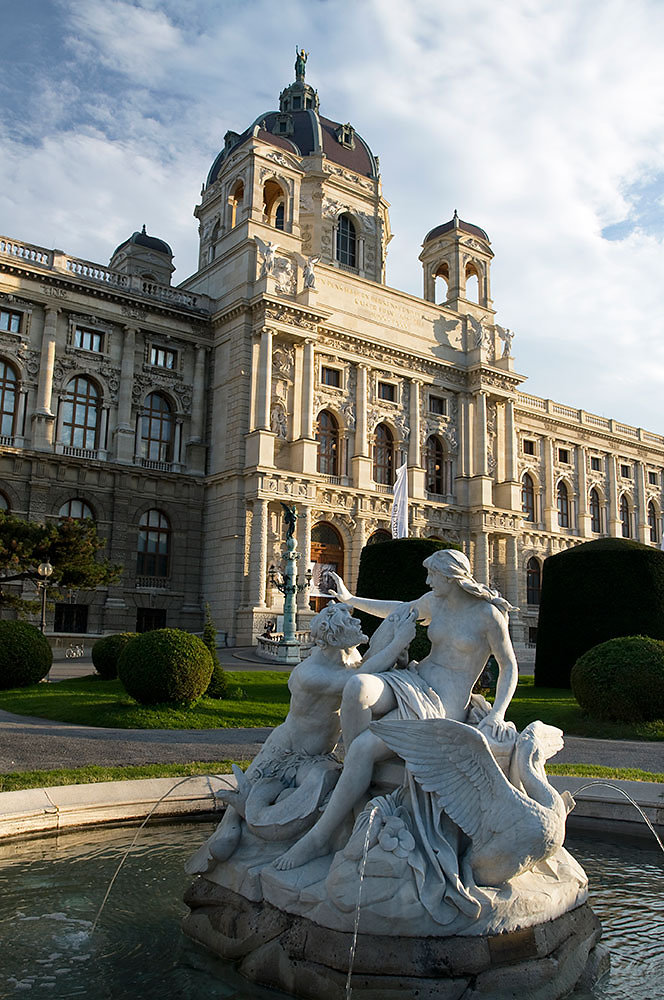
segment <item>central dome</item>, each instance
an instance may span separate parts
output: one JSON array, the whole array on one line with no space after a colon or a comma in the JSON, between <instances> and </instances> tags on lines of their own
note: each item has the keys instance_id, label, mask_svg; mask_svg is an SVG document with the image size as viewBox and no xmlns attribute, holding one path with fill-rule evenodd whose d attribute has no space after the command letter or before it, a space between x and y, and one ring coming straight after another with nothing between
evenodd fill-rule
<instances>
[{"instance_id":1,"label":"central dome","mask_svg":"<svg viewBox=\"0 0 664 1000\"><path fill-rule=\"evenodd\" d=\"M323 153L327 160L362 175L372 178L379 178L378 162L366 142L349 123L343 124L319 115L319 102L317 92L304 82L304 62L299 54L296 66L296 81L285 89L280 95L279 110L264 112L242 133L228 132L225 137L225 146L213 163L206 181L206 187L214 183L226 158L236 149L251 138L256 138L293 153L300 157Z\"/></svg>"}]
</instances>

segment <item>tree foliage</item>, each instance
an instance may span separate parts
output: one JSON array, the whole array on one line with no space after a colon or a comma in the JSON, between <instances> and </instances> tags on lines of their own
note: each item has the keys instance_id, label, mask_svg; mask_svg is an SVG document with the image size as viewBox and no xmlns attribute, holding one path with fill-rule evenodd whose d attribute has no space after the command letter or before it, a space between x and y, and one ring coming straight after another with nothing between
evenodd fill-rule
<instances>
[{"instance_id":1,"label":"tree foliage","mask_svg":"<svg viewBox=\"0 0 664 1000\"><path fill-rule=\"evenodd\" d=\"M38 581L37 566L48 559L53 567L49 590L50 596L56 598L69 589L91 589L114 582L119 576L122 569L99 555L105 544L98 537L94 521L65 518L56 523L43 524L0 513L0 606L12 606L20 612L32 611L35 603L22 598L9 584L29 580Z\"/></svg>"}]
</instances>

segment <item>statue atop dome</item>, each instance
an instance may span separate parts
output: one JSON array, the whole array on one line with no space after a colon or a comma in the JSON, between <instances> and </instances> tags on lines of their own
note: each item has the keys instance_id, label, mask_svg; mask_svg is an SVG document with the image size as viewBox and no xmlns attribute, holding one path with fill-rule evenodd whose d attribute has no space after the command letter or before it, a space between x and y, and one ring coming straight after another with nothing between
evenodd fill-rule
<instances>
[{"instance_id":1,"label":"statue atop dome","mask_svg":"<svg viewBox=\"0 0 664 1000\"><path fill-rule=\"evenodd\" d=\"M296 45L296 57L295 66L296 82L305 82L306 63L308 58L308 53L303 49L300 51Z\"/></svg>"}]
</instances>

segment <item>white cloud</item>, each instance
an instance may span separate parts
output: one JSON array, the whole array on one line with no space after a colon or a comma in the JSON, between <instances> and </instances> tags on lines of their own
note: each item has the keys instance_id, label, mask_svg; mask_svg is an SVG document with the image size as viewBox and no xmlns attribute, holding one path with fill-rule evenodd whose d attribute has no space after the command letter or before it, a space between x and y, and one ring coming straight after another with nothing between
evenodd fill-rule
<instances>
[{"instance_id":1,"label":"white cloud","mask_svg":"<svg viewBox=\"0 0 664 1000\"><path fill-rule=\"evenodd\" d=\"M205 175L227 128L240 129L276 103L279 91L291 78L295 42L311 51L307 77L319 90L323 114L354 123L381 158L385 195L392 204L393 239L388 264L389 283L420 294L419 244L429 228L451 217L453 209L487 230L494 246L493 291L501 322L517 330L514 351L518 368L531 377L528 390L661 431L657 384L664 374L662 234L652 226L613 243L601 237L603 227L635 216L633 187L664 174L664 134L660 111L664 94L659 45L664 25L664 7L656 0L509 0L467 0L462 6L433 0L385 0L269 3L196 0L59 0L68 64L54 47L30 80L34 94L23 133L0 129L5 158L0 170L0 207L8 234L102 261L141 222L173 245L180 279L196 266L196 225L190 214Z\"/></svg>"}]
</instances>

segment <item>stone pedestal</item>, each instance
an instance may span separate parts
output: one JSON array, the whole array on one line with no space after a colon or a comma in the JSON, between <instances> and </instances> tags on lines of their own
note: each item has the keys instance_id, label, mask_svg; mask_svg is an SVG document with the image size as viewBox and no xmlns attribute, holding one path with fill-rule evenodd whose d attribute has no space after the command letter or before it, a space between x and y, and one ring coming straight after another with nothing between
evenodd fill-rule
<instances>
[{"instance_id":1,"label":"stone pedestal","mask_svg":"<svg viewBox=\"0 0 664 1000\"><path fill-rule=\"evenodd\" d=\"M361 933L361 919L351 983L354 1000L401 999L414 996L422 1000L501 1000L518 997L530 1000L560 1000L578 984L588 987L608 966L608 955L599 943L601 926L587 902L555 919L511 932L486 936L402 937ZM280 989L309 1000L345 1000L352 932L332 930L263 902L253 902L200 876L184 896L191 911L182 924L185 934L215 956L237 962L240 973L255 982Z\"/></svg>"}]
</instances>

